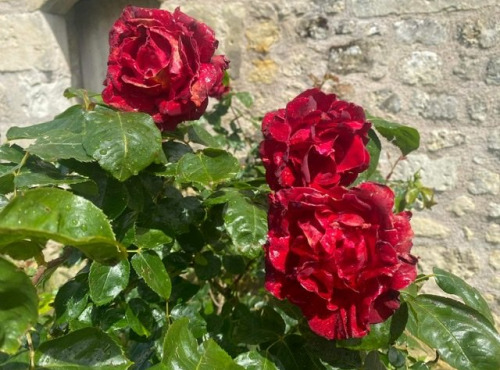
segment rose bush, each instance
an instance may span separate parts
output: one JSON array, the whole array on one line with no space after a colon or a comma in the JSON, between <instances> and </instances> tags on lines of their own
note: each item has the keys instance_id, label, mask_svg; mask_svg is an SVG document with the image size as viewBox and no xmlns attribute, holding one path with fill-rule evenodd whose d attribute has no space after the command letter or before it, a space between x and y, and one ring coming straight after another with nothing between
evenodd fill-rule
<instances>
[{"instance_id":1,"label":"rose bush","mask_svg":"<svg viewBox=\"0 0 500 370\"><path fill-rule=\"evenodd\" d=\"M327 188L338 185L349 185L355 180L358 174L368 168L371 159L365 146L368 141L367 133L371 126L366 119L363 109L357 105L340 100L333 94L327 94L317 89L310 89L300 94L284 108L265 115L262 126L264 138L260 148L261 157L266 170L266 178L272 190L294 186L309 186Z\"/></svg>"},{"instance_id":2,"label":"rose bush","mask_svg":"<svg viewBox=\"0 0 500 370\"><path fill-rule=\"evenodd\" d=\"M399 307L398 290L405 288L415 279L417 259L410 254L412 234L409 211L393 215L394 194L388 187L373 183L364 183L350 190L340 186L323 192L310 188L295 188L283 189L270 196L269 223L269 238L265 247L267 264L266 287L272 294L281 299L285 298L300 307L314 332L329 339L341 339L364 336L369 332L369 324L384 322Z\"/></svg>"},{"instance_id":3,"label":"rose bush","mask_svg":"<svg viewBox=\"0 0 500 370\"><path fill-rule=\"evenodd\" d=\"M264 143L260 146L264 164L256 156L255 137L241 126L260 125L250 93L229 91L228 75L220 82L228 61L213 54L217 43L210 28L180 12L128 7L112 29L108 76L102 99L81 89L68 89L64 95L81 101L46 123L8 129L8 143L0 145L0 369L8 369L253 369L284 370L373 369L399 369L428 370L443 360L461 370L498 370L500 366L500 341L491 312L478 291L453 274L436 268L433 275L423 275L398 293L416 277L415 259L410 253L412 234L407 209L433 206L433 191L423 186L416 175L412 181L389 182L377 170L382 135L405 156L420 146L418 130L371 116L368 124L361 108L313 88L301 94L284 109L269 113L263 122ZM449 298L419 293L421 283L432 277ZM209 94L221 99L198 120L181 122L202 115ZM346 188L368 166L356 181L384 181L396 190L396 198L387 186L369 182ZM271 197L263 167L274 192ZM236 152L244 146L249 152Z\"/></svg>"},{"instance_id":4,"label":"rose bush","mask_svg":"<svg viewBox=\"0 0 500 370\"><path fill-rule=\"evenodd\" d=\"M196 20L181 12L178 7L173 13L162 10L128 6L113 26L109 36L110 50L105 88L102 95L107 104L124 111L138 111L148 113L153 116L155 122L161 130L173 130L179 122L200 118L206 109L209 95L219 97L226 90L222 85L223 73L228 67L228 61L223 55L214 55L218 42L212 29L205 24Z\"/></svg>"}]
</instances>

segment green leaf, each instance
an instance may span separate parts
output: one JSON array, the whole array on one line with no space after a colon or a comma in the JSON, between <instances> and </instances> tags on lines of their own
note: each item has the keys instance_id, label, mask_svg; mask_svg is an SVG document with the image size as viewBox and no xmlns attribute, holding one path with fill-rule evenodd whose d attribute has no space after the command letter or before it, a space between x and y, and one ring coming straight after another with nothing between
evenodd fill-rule
<instances>
[{"instance_id":1,"label":"green leaf","mask_svg":"<svg viewBox=\"0 0 500 370\"><path fill-rule=\"evenodd\" d=\"M253 104L253 99L252 95L248 92L238 92L233 94L233 96L237 98L246 108L250 108Z\"/></svg>"},{"instance_id":2,"label":"green leaf","mask_svg":"<svg viewBox=\"0 0 500 370\"><path fill-rule=\"evenodd\" d=\"M161 134L150 115L133 112L119 112L98 106L95 110L87 113L85 118L87 127L87 131L82 143L87 153L97 160L101 166L108 171L118 180L123 181L136 174L156 160L162 151L161 144Z\"/></svg>"},{"instance_id":3,"label":"green leaf","mask_svg":"<svg viewBox=\"0 0 500 370\"><path fill-rule=\"evenodd\" d=\"M215 277L219 274L222 265L221 260L210 251L207 251L200 254L197 254L195 258L195 263L194 267L196 275L202 280L208 280Z\"/></svg>"},{"instance_id":4,"label":"green leaf","mask_svg":"<svg viewBox=\"0 0 500 370\"><path fill-rule=\"evenodd\" d=\"M452 366L460 370L498 370L500 366L500 336L483 315L459 302L448 298L424 294L415 298L407 297L407 302L410 308L410 322L408 328L412 334L429 346L438 350L442 359Z\"/></svg>"},{"instance_id":5,"label":"green leaf","mask_svg":"<svg viewBox=\"0 0 500 370\"><path fill-rule=\"evenodd\" d=\"M259 354L257 351L253 350L239 355L233 360L242 367L247 370L279 370L273 362Z\"/></svg>"},{"instance_id":6,"label":"green leaf","mask_svg":"<svg viewBox=\"0 0 500 370\"><path fill-rule=\"evenodd\" d=\"M155 229L147 229L139 228L136 230L135 243L139 248L144 249L150 249L162 246L162 245L171 244L173 241L173 239L162 231Z\"/></svg>"},{"instance_id":7,"label":"green leaf","mask_svg":"<svg viewBox=\"0 0 500 370\"><path fill-rule=\"evenodd\" d=\"M89 201L64 190L53 188L40 188L28 190L17 195L0 213L0 253L5 246L16 242L30 240L34 243L51 239L67 245L71 245L79 249L92 259L103 262L115 260L126 256L126 249L116 241L108 220L101 210Z\"/></svg>"},{"instance_id":8,"label":"green leaf","mask_svg":"<svg viewBox=\"0 0 500 370\"><path fill-rule=\"evenodd\" d=\"M208 122L203 117L199 120L190 122L188 132L188 136L191 142L197 143L213 148L221 148L224 144L225 140L221 135L209 133L203 126L208 126Z\"/></svg>"},{"instance_id":9,"label":"green leaf","mask_svg":"<svg viewBox=\"0 0 500 370\"><path fill-rule=\"evenodd\" d=\"M132 265L137 274L144 280L149 287L161 297L166 300L170 297L171 291L171 281L163 263L159 256L153 251L141 251L133 256L131 260Z\"/></svg>"},{"instance_id":10,"label":"green leaf","mask_svg":"<svg viewBox=\"0 0 500 370\"><path fill-rule=\"evenodd\" d=\"M416 129L396 123L387 121L380 118L375 117L368 114L367 118L373 125L378 132L390 142L399 148L404 156L417 149L420 144L420 137L419 133Z\"/></svg>"},{"instance_id":11,"label":"green leaf","mask_svg":"<svg viewBox=\"0 0 500 370\"><path fill-rule=\"evenodd\" d=\"M250 311L247 306L240 304L234 309L232 317L234 321L233 338L236 343L253 344L258 344L266 342L279 340L284 333L286 325L281 316L274 310L270 307L266 306L262 309L256 312Z\"/></svg>"},{"instance_id":12,"label":"green leaf","mask_svg":"<svg viewBox=\"0 0 500 370\"><path fill-rule=\"evenodd\" d=\"M191 299L188 304L181 303L173 307L170 313L171 318L175 320L179 320L183 318L189 318L189 329L195 338L200 338L207 334L207 323L200 313L200 310L202 310L202 304L199 300Z\"/></svg>"},{"instance_id":13,"label":"green leaf","mask_svg":"<svg viewBox=\"0 0 500 370\"><path fill-rule=\"evenodd\" d=\"M369 180L376 171L378 166L381 150L381 143L378 137L373 129L370 129L368 133L369 140L366 146L368 151L370 155L370 161L369 168L360 174L357 179L355 183L361 183L361 182Z\"/></svg>"},{"instance_id":14,"label":"green leaf","mask_svg":"<svg viewBox=\"0 0 500 370\"><path fill-rule=\"evenodd\" d=\"M87 306L89 294L89 289L86 275L82 275L78 275L73 279L64 284L58 291L54 301L54 305L56 316L56 323L63 324L78 318L80 316Z\"/></svg>"},{"instance_id":15,"label":"green leaf","mask_svg":"<svg viewBox=\"0 0 500 370\"><path fill-rule=\"evenodd\" d=\"M244 196L237 192L233 192L228 202L224 211L224 219L225 227L232 240L234 252L242 255L248 258L254 258L260 254L262 250L262 245L265 243L267 234L267 212L253 204Z\"/></svg>"},{"instance_id":16,"label":"green leaf","mask_svg":"<svg viewBox=\"0 0 500 370\"><path fill-rule=\"evenodd\" d=\"M36 352L36 365L42 367L52 369L82 369L97 368L103 370L126 369L132 364L125 356L122 350L107 334L96 328L85 328L70 333L62 337L45 342L41 344Z\"/></svg>"},{"instance_id":17,"label":"green leaf","mask_svg":"<svg viewBox=\"0 0 500 370\"><path fill-rule=\"evenodd\" d=\"M34 154L47 161L54 161L58 159L66 159L73 158L79 161L84 162L92 161L92 157L87 154L82 144L86 131L85 118L85 112L81 106L77 105L69 108L64 112L54 118L54 120L36 125L25 127L13 127L7 131L7 137L9 140L26 139L36 139L36 141L25 150L32 154Z\"/></svg>"},{"instance_id":18,"label":"green leaf","mask_svg":"<svg viewBox=\"0 0 500 370\"><path fill-rule=\"evenodd\" d=\"M129 281L130 267L128 260L125 259L113 265L104 265L94 261L90 267L89 280L90 296L94 303L99 306L110 302L127 287Z\"/></svg>"},{"instance_id":19,"label":"green leaf","mask_svg":"<svg viewBox=\"0 0 500 370\"><path fill-rule=\"evenodd\" d=\"M207 186L212 187L217 184L232 179L238 172L240 167L237 159L227 152L223 150L208 148L193 154L189 153L184 155L178 162L177 167L178 181L182 183L198 183Z\"/></svg>"},{"instance_id":20,"label":"green leaf","mask_svg":"<svg viewBox=\"0 0 500 370\"><path fill-rule=\"evenodd\" d=\"M150 335L150 330L147 328L151 326L152 320L151 308L147 304L147 303L140 299L135 298L130 300L127 306L125 313L126 318L129 325L132 330L139 335L149 337ZM144 319L147 317L146 321Z\"/></svg>"},{"instance_id":21,"label":"green leaf","mask_svg":"<svg viewBox=\"0 0 500 370\"><path fill-rule=\"evenodd\" d=\"M22 161L25 154L23 149L19 146L15 144L2 144L4 145L0 145L0 160L8 162L10 162L18 164Z\"/></svg>"},{"instance_id":22,"label":"green leaf","mask_svg":"<svg viewBox=\"0 0 500 370\"><path fill-rule=\"evenodd\" d=\"M476 310L489 320L492 325L495 325L495 322L487 303L478 290L468 284L457 276L440 268L434 267L433 272L435 276L437 285L446 293L455 295L463 299L463 302L467 305Z\"/></svg>"},{"instance_id":23,"label":"green leaf","mask_svg":"<svg viewBox=\"0 0 500 370\"><path fill-rule=\"evenodd\" d=\"M166 335L163 348L163 363L167 369L184 370L190 370L194 369L201 370L212 370L216 369L239 370L244 369L236 364L226 352L215 342L211 339L207 340L198 350L197 342L191 333L188 328L189 321L186 317L174 322L169 328Z\"/></svg>"},{"instance_id":24,"label":"green leaf","mask_svg":"<svg viewBox=\"0 0 500 370\"><path fill-rule=\"evenodd\" d=\"M16 353L20 345L20 339L28 329L36 324L38 316L38 301L37 292L26 274L11 263L0 257L0 350L10 354Z\"/></svg>"}]
</instances>

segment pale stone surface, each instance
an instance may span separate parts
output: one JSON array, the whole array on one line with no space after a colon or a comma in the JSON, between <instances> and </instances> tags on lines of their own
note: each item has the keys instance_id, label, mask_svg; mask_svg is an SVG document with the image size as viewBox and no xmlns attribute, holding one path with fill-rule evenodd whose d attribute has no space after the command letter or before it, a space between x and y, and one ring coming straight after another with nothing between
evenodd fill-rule
<instances>
[{"instance_id":1,"label":"pale stone surface","mask_svg":"<svg viewBox=\"0 0 500 370\"><path fill-rule=\"evenodd\" d=\"M473 54L471 55L463 54L459 56L459 60L457 64L453 69L453 74L466 81L474 80L479 78L481 65L478 62L477 56Z\"/></svg>"},{"instance_id":2,"label":"pale stone surface","mask_svg":"<svg viewBox=\"0 0 500 370\"><path fill-rule=\"evenodd\" d=\"M452 11L457 10L475 9L489 5L495 5L497 0L441 0L437 1L415 0L411 1L389 0L353 0L353 8L355 16L364 17L374 17L392 14L430 13L448 10Z\"/></svg>"},{"instance_id":3,"label":"pale stone surface","mask_svg":"<svg viewBox=\"0 0 500 370\"><path fill-rule=\"evenodd\" d=\"M427 149L432 152L447 148L458 146L464 144L466 140L466 136L458 130L438 129L440 130L432 130L430 138L427 143Z\"/></svg>"},{"instance_id":4,"label":"pale stone surface","mask_svg":"<svg viewBox=\"0 0 500 370\"><path fill-rule=\"evenodd\" d=\"M483 167L479 167L474 171L473 176L468 183L468 187L467 188L470 193L474 195L488 194L497 195L500 189L500 175L487 169Z\"/></svg>"},{"instance_id":5,"label":"pale stone surface","mask_svg":"<svg viewBox=\"0 0 500 370\"><path fill-rule=\"evenodd\" d=\"M500 250L495 250L491 252L489 258L489 265L493 267L496 271L500 271Z\"/></svg>"},{"instance_id":6,"label":"pale stone surface","mask_svg":"<svg viewBox=\"0 0 500 370\"><path fill-rule=\"evenodd\" d=\"M421 85L435 85L441 80L442 76L441 70L442 62L440 58L436 53L429 51L416 51L402 61L402 81L407 84L412 85L420 84Z\"/></svg>"},{"instance_id":7,"label":"pale stone surface","mask_svg":"<svg viewBox=\"0 0 500 370\"><path fill-rule=\"evenodd\" d=\"M419 43L426 45L435 45L443 43L447 40L447 31L445 26L439 22L431 19L407 19L395 22L394 25L397 40L408 44Z\"/></svg>"},{"instance_id":8,"label":"pale stone surface","mask_svg":"<svg viewBox=\"0 0 500 370\"><path fill-rule=\"evenodd\" d=\"M328 66L331 71L341 74L346 74L360 72L367 72L370 68L373 62L369 55L368 45L363 43L352 43L345 45L335 46L330 49Z\"/></svg>"},{"instance_id":9,"label":"pale stone surface","mask_svg":"<svg viewBox=\"0 0 500 370\"><path fill-rule=\"evenodd\" d=\"M488 108L485 97L480 95L473 95L467 99L467 111L469 116L471 120L477 123L483 123L487 118L488 112Z\"/></svg>"},{"instance_id":10,"label":"pale stone surface","mask_svg":"<svg viewBox=\"0 0 500 370\"><path fill-rule=\"evenodd\" d=\"M469 19L458 27L458 39L461 44L468 47L478 46L482 48L491 48L496 44L499 26L499 23L495 23L494 21L485 22L479 18L474 21Z\"/></svg>"},{"instance_id":11,"label":"pale stone surface","mask_svg":"<svg viewBox=\"0 0 500 370\"><path fill-rule=\"evenodd\" d=\"M443 225L434 219L421 217L422 216L414 216L411 221L412 228L416 236L419 236L434 239L443 239L447 238L450 234L450 229L444 225Z\"/></svg>"},{"instance_id":12,"label":"pale stone surface","mask_svg":"<svg viewBox=\"0 0 500 370\"><path fill-rule=\"evenodd\" d=\"M464 235L467 241L471 241L474 237L474 233L469 227L465 226L463 229Z\"/></svg>"},{"instance_id":13,"label":"pale stone surface","mask_svg":"<svg viewBox=\"0 0 500 370\"><path fill-rule=\"evenodd\" d=\"M500 152L500 128L497 128L493 130L488 134L488 149L494 152Z\"/></svg>"},{"instance_id":14,"label":"pale stone surface","mask_svg":"<svg viewBox=\"0 0 500 370\"><path fill-rule=\"evenodd\" d=\"M426 274L432 274L432 267L438 267L451 272L465 279L468 279L474 276L480 269L480 262L476 253L468 248L464 250L456 248L451 248L441 245L415 245L413 248L413 253L419 257L418 267L420 271Z\"/></svg>"},{"instance_id":15,"label":"pale stone surface","mask_svg":"<svg viewBox=\"0 0 500 370\"><path fill-rule=\"evenodd\" d=\"M256 25L252 28L246 31L245 35L246 35L248 42L248 47L254 50L259 53L267 54L272 45L276 43L279 38L279 31L276 25L272 22L266 21Z\"/></svg>"},{"instance_id":16,"label":"pale stone surface","mask_svg":"<svg viewBox=\"0 0 500 370\"><path fill-rule=\"evenodd\" d=\"M491 218L500 218L500 203L490 202L488 206L488 216Z\"/></svg>"},{"instance_id":17,"label":"pale stone surface","mask_svg":"<svg viewBox=\"0 0 500 370\"><path fill-rule=\"evenodd\" d=\"M496 245L500 244L500 225L493 223L491 224L490 224L486 232L485 238L488 243Z\"/></svg>"},{"instance_id":18,"label":"pale stone surface","mask_svg":"<svg viewBox=\"0 0 500 370\"><path fill-rule=\"evenodd\" d=\"M38 12L37 13L9 15L0 15L0 56L0 71L7 72L14 72L28 70L34 68L44 71L55 71L68 66L61 66L65 62L64 49L68 46L59 44L57 37L58 35L66 45L67 41L65 34L55 35L49 22L64 22L64 20L49 16L45 16ZM60 32L64 32L64 27L59 27Z\"/></svg>"},{"instance_id":19,"label":"pale stone surface","mask_svg":"<svg viewBox=\"0 0 500 370\"><path fill-rule=\"evenodd\" d=\"M435 160L431 159L425 154L415 154L408 157L407 160L401 162L395 169L393 177L394 179L405 180L412 177L415 172L420 171L422 178L422 182L427 186L433 188L437 191L443 191L453 189L457 181L457 159L453 157L443 157Z\"/></svg>"},{"instance_id":20,"label":"pale stone surface","mask_svg":"<svg viewBox=\"0 0 500 370\"><path fill-rule=\"evenodd\" d=\"M425 118L436 120L451 120L457 118L458 101L456 97L445 94L429 94L420 90L415 90L413 96L412 107L412 111L414 114L418 114Z\"/></svg>"},{"instance_id":21,"label":"pale stone surface","mask_svg":"<svg viewBox=\"0 0 500 370\"><path fill-rule=\"evenodd\" d=\"M500 85L500 56L495 56L490 59L486 68L486 75L485 82L490 85Z\"/></svg>"},{"instance_id":22,"label":"pale stone surface","mask_svg":"<svg viewBox=\"0 0 500 370\"><path fill-rule=\"evenodd\" d=\"M470 213L475 210L475 205L474 200L470 197L465 195L461 195L463 196L458 197L453 200L448 208L449 211L453 212L456 216L461 217L465 215Z\"/></svg>"}]
</instances>

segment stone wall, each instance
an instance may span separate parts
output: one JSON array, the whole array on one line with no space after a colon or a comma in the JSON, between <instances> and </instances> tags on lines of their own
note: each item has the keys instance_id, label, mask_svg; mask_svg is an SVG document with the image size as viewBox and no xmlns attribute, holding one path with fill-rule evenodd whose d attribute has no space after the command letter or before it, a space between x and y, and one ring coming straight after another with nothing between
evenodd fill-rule
<instances>
[{"instance_id":1,"label":"stone wall","mask_svg":"<svg viewBox=\"0 0 500 370\"><path fill-rule=\"evenodd\" d=\"M184 12L203 20L214 28L221 42L220 48L231 60L231 73L234 89L251 91L256 97L256 114L280 107L327 73L335 74L340 81L327 84L327 89L364 106L373 114L417 127L422 135L421 149L401 163L394 174L395 178L404 178L420 168L424 183L435 188L438 203L431 212L415 212L412 224L416 234L415 252L425 273L434 265L446 268L466 279L481 290L500 315L500 119L500 6L496 0L260 0L248 1L194 0L174 1L167 0L160 7L171 10L180 5ZM95 76L82 80L76 40L83 30L75 33L69 1L43 0L0 0L0 131L4 132L8 126L32 123L47 119L67 105L60 93L74 80L84 86L96 89L95 82L103 79L104 67L95 66ZM109 28L109 19L99 26L85 31L86 39L94 38L104 45L107 35L95 31ZM385 172L398 156L393 151L391 157L382 159ZM93 49L105 58L106 48ZM78 6L93 0L81 0Z\"/></svg>"}]
</instances>

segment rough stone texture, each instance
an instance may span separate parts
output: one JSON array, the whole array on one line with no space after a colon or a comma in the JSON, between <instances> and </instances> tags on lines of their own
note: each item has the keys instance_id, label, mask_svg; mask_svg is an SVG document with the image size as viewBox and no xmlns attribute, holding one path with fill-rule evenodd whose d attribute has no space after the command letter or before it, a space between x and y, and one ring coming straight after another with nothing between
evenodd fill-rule
<instances>
[{"instance_id":1,"label":"rough stone texture","mask_svg":"<svg viewBox=\"0 0 500 370\"><path fill-rule=\"evenodd\" d=\"M468 190L470 194L477 195L481 195L485 194L498 195L500 188L500 175L487 169L483 167L479 167L474 173L468 184Z\"/></svg>"},{"instance_id":2,"label":"rough stone texture","mask_svg":"<svg viewBox=\"0 0 500 370\"><path fill-rule=\"evenodd\" d=\"M475 205L474 201L471 197L464 195L457 197L456 199L452 201L449 208L447 209L449 210L455 214L456 216L461 217L475 210Z\"/></svg>"},{"instance_id":3,"label":"rough stone texture","mask_svg":"<svg viewBox=\"0 0 500 370\"><path fill-rule=\"evenodd\" d=\"M455 157L444 157L434 160L423 154L416 154L408 156L407 160L401 162L396 168L393 175L393 179L401 180L410 178L415 172L420 171L423 183L437 191L442 191L451 190L455 187L457 180L457 169L458 163Z\"/></svg>"},{"instance_id":4,"label":"rough stone texture","mask_svg":"<svg viewBox=\"0 0 500 370\"><path fill-rule=\"evenodd\" d=\"M447 40L447 31L445 26L441 23L431 19L404 19L406 20L394 22L394 24L397 40L409 44L420 43L426 45L435 45L443 43Z\"/></svg>"},{"instance_id":5,"label":"rough stone texture","mask_svg":"<svg viewBox=\"0 0 500 370\"><path fill-rule=\"evenodd\" d=\"M421 51L423 52L416 51L402 61L402 81L407 84L412 85L420 84L421 85L436 85L442 79L441 67L442 63L440 58L436 53L428 51Z\"/></svg>"},{"instance_id":6,"label":"rough stone texture","mask_svg":"<svg viewBox=\"0 0 500 370\"><path fill-rule=\"evenodd\" d=\"M99 91L106 68L107 46L107 30L124 4L159 6L171 10L180 5L184 12L204 21L214 29L220 42L219 48L231 61L232 86L238 91L251 91L255 98L254 114L258 115L285 106L286 102L313 84L313 77L321 80L326 73L338 75L339 81L325 83L324 90L364 105L371 114L419 128L421 135L421 147L418 153L412 153L396 167L392 179L405 180L419 170L424 184L435 189L437 205L430 212L414 210L415 251L421 258L420 263L426 273L436 264L468 279L496 304L496 313L500 315L500 278L495 279L494 269L499 269L498 243L500 177L500 20L500 3L496 0L256 0L252 1L134 0L81 0L64 18L63 14L75 0L0 0L0 134L13 125L23 125L43 121L64 109L68 103L60 95L70 83ZM390 158L385 153L381 159L381 173L386 176L399 153L389 150ZM385 150L392 147L384 142Z\"/></svg>"},{"instance_id":7,"label":"rough stone texture","mask_svg":"<svg viewBox=\"0 0 500 370\"><path fill-rule=\"evenodd\" d=\"M485 237L487 242L496 245L500 244L500 225L496 224L490 224L486 232L486 236Z\"/></svg>"},{"instance_id":8,"label":"rough stone texture","mask_svg":"<svg viewBox=\"0 0 500 370\"><path fill-rule=\"evenodd\" d=\"M433 120L452 120L457 117L458 101L455 96L444 94L429 94L420 90L415 90L414 92L411 111L415 114L417 114L425 118Z\"/></svg>"},{"instance_id":9,"label":"rough stone texture","mask_svg":"<svg viewBox=\"0 0 500 370\"><path fill-rule=\"evenodd\" d=\"M464 144L466 140L466 136L464 134L457 130L440 129L431 131L430 136L427 142L427 149L432 152L447 148L458 146Z\"/></svg>"}]
</instances>

